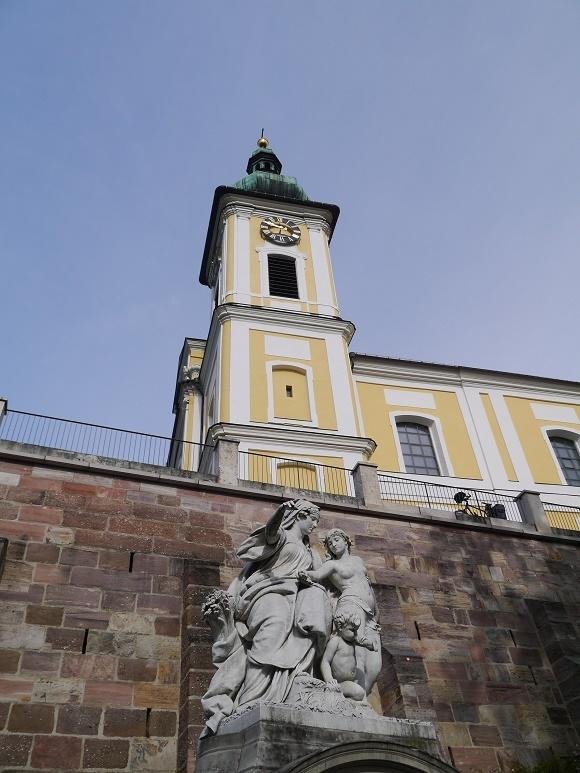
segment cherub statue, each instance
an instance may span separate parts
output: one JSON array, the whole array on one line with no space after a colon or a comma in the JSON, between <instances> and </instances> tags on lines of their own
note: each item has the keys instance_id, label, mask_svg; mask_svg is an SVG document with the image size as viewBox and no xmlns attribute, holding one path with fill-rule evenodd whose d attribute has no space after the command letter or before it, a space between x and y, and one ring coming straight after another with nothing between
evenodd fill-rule
<instances>
[{"instance_id":1,"label":"cherub statue","mask_svg":"<svg viewBox=\"0 0 580 773\"><path fill-rule=\"evenodd\" d=\"M366 692L364 688L357 680L357 669L356 646L362 646L371 651L375 651L375 644L365 639L361 641L357 636L360 625L360 618L351 612L335 614L334 619L335 632L330 638L321 661L320 668L323 680L329 684L338 686L345 697L360 701L366 701Z\"/></svg>"}]
</instances>

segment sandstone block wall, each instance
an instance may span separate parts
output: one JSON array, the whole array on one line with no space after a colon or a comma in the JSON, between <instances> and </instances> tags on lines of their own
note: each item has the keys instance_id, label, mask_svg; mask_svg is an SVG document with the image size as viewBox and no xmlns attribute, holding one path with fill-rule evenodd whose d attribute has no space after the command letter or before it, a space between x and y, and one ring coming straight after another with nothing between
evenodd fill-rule
<instances>
[{"instance_id":1,"label":"sandstone block wall","mask_svg":"<svg viewBox=\"0 0 580 773\"><path fill-rule=\"evenodd\" d=\"M210 587L226 587L239 570L234 549L248 533L266 520L279 500L236 490L219 492L193 483L157 482L79 470L0 461L0 536L10 541L0 590L0 770L194 770L195 744L203 723L199 700L212 676L210 632L200 619L200 606ZM435 525L339 506L323 509L317 542L330 527L341 527L354 537L354 551L365 560L380 608L384 662L377 698L386 714L435 720L451 761L462 771L510 771L512 758L532 763L548 748L564 754L580 742L580 545L479 531L468 524Z\"/></svg>"}]
</instances>

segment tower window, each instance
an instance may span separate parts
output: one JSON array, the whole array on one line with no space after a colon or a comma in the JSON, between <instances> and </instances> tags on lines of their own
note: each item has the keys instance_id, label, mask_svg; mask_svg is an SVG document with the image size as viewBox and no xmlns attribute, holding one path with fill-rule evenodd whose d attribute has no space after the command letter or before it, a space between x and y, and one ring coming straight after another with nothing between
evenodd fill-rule
<instances>
[{"instance_id":1,"label":"tower window","mask_svg":"<svg viewBox=\"0 0 580 773\"><path fill-rule=\"evenodd\" d=\"M310 399L307 372L292 366L276 365L272 367L272 394L273 402L271 414L274 419L279 418L287 420L311 421Z\"/></svg>"},{"instance_id":2,"label":"tower window","mask_svg":"<svg viewBox=\"0 0 580 773\"><path fill-rule=\"evenodd\" d=\"M428 475L441 475L429 428L425 425L412 422L397 422L397 429L405 466L405 472Z\"/></svg>"},{"instance_id":3,"label":"tower window","mask_svg":"<svg viewBox=\"0 0 580 773\"><path fill-rule=\"evenodd\" d=\"M571 438L553 435L549 439L565 479L569 485L580 486L580 455L576 443Z\"/></svg>"},{"instance_id":4,"label":"tower window","mask_svg":"<svg viewBox=\"0 0 580 773\"><path fill-rule=\"evenodd\" d=\"M268 255L268 263L269 295L274 296L298 299L299 295L295 261L293 257L282 255Z\"/></svg>"}]
</instances>

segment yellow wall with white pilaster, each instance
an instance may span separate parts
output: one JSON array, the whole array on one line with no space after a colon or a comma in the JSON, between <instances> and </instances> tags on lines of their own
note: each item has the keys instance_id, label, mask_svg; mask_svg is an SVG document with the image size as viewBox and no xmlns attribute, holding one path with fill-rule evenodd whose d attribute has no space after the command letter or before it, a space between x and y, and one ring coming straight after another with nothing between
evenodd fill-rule
<instances>
[{"instance_id":1,"label":"yellow wall with white pilaster","mask_svg":"<svg viewBox=\"0 0 580 773\"><path fill-rule=\"evenodd\" d=\"M555 431L559 428L580 434L580 405L571 403L545 401L526 397L518 397L507 395L505 400L518 438L534 481L539 484L560 484L562 480L548 439L544 430ZM532 406L546 406L548 411L558 408L566 409L576 416L576 421L562 421L536 417Z\"/></svg>"},{"instance_id":2,"label":"yellow wall with white pilaster","mask_svg":"<svg viewBox=\"0 0 580 773\"><path fill-rule=\"evenodd\" d=\"M258 329L250 329L250 420L257 422L266 422L278 419L290 421L312 421L313 417L317 418L316 426L322 429L337 430L337 424L326 343L324 339L319 338L276 333L275 338L297 341L307 346L310 357L288 357L266 353L265 341L267 335L274 335ZM274 387L285 388L286 384L273 378L271 369L277 366L310 374L311 396L305 391L302 384L295 397L285 399ZM285 403L288 409L287 415L276 416L276 405L280 414ZM310 419L298 418L308 415Z\"/></svg>"},{"instance_id":3,"label":"yellow wall with white pilaster","mask_svg":"<svg viewBox=\"0 0 580 773\"><path fill-rule=\"evenodd\" d=\"M357 387L363 423L363 433L377 441L377 448L371 460L381 469L387 471L404 472L399 457L391 415L424 416L439 420L442 435L439 439L446 449L452 466L454 477L481 479L482 474L477 462L472 441L469 435L461 407L455 392L442 390L417 388L405 386L404 391L410 394L429 395L433 401L435 408L423 407L417 408L417 403L413 402L409 405L389 404L384 390L400 391L401 387L395 384L367 382L361 379L357 381Z\"/></svg>"}]
</instances>

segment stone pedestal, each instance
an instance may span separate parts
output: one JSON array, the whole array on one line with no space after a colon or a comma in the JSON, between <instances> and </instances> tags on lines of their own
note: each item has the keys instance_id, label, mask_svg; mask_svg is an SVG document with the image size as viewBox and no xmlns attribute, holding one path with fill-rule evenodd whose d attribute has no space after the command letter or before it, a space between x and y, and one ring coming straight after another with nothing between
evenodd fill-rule
<instances>
[{"instance_id":1,"label":"stone pedestal","mask_svg":"<svg viewBox=\"0 0 580 773\"><path fill-rule=\"evenodd\" d=\"M434 724L430 722L381 717L369 709L356 716L341 715L283 704L256 703L249 708L222 722L217 734L200 739L196 773L264 773L268 772L289 773L346 770L344 766L354 765L356 770L382 771L423 771L427 773L449 773L455 770L443 761L441 748L438 742Z\"/></svg>"}]
</instances>

